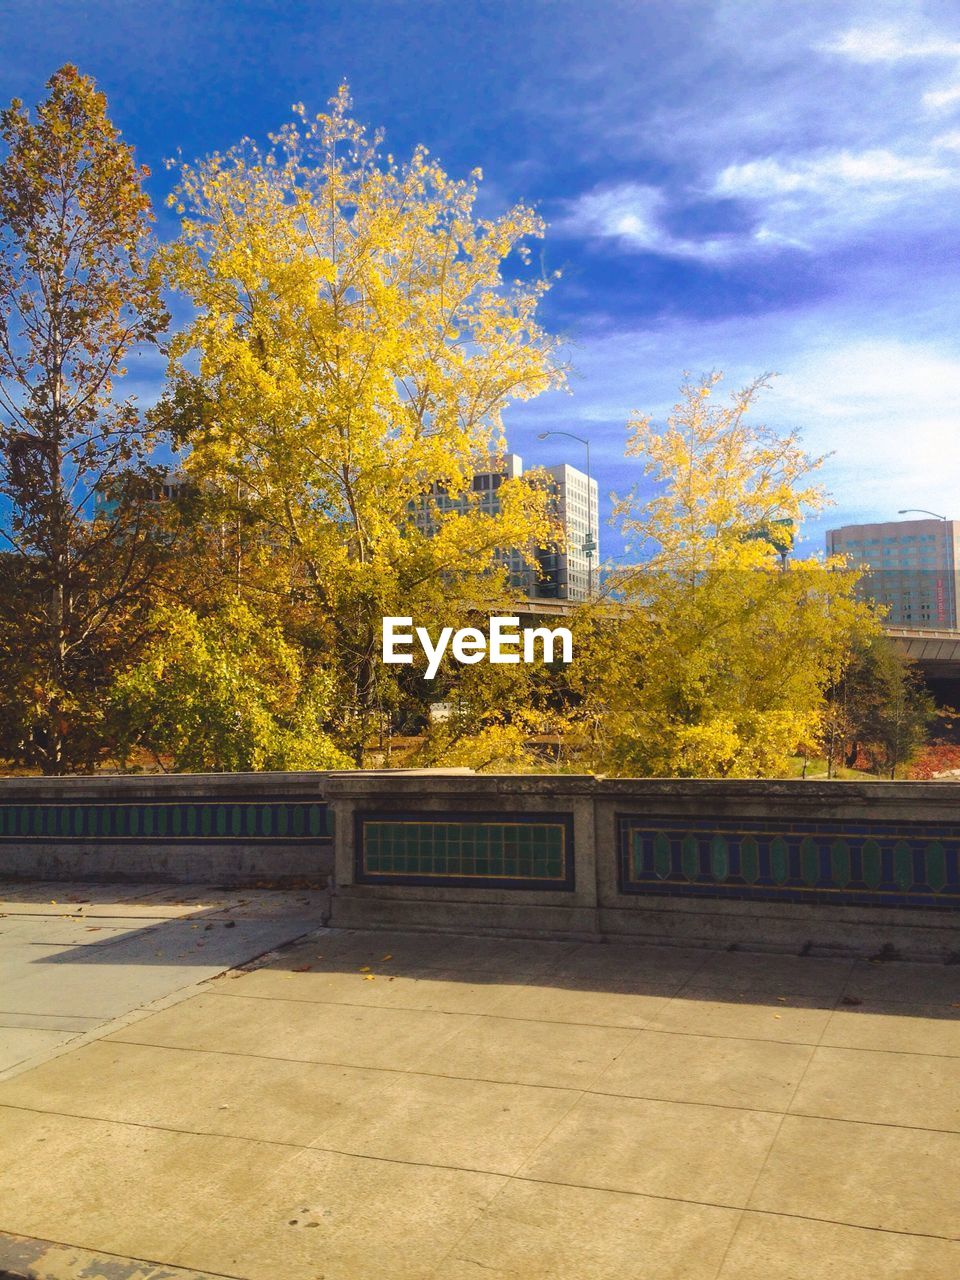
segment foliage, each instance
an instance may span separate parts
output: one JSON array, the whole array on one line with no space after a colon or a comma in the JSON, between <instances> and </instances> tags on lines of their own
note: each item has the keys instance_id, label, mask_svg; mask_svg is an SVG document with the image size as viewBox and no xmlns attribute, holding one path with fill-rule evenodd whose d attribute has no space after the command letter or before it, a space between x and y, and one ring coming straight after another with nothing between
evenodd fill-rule
<instances>
[{"instance_id":1,"label":"foliage","mask_svg":"<svg viewBox=\"0 0 960 1280\"><path fill-rule=\"evenodd\" d=\"M200 617L184 606L165 606L154 615L155 636L145 659L118 678L110 700L119 756L127 760L135 748L144 748L179 771L291 769L344 767L348 762L325 731L333 690L326 672L306 672L301 654L285 639L279 627L256 616L244 603L234 600L212 615Z\"/></svg>"},{"instance_id":2,"label":"foliage","mask_svg":"<svg viewBox=\"0 0 960 1280\"><path fill-rule=\"evenodd\" d=\"M516 546L529 555L552 535L543 490L522 481L507 481L498 492L499 512L485 508L469 484L476 462L502 449L501 416L507 402L532 396L562 381L553 343L535 320L547 280L504 282L504 265L524 271L528 240L542 234L540 218L521 205L492 220L475 213L480 173L456 182L420 147L403 165L379 153L379 142L349 117L349 98L342 88L327 113L310 120L303 111L262 149L249 142L184 170L174 202L183 219L180 240L164 254L167 276L195 307L195 318L172 343L171 392L158 414L188 450L184 465L197 486L258 525L252 556L270 561L274 592L295 591L337 673L344 744L359 762L371 731L397 704L396 676L379 662L380 618L415 613L424 624L483 598L488 608L504 597L508 585L499 552Z\"/></svg>"},{"instance_id":3,"label":"foliage","mask_svg":"<svg viewBox=\"0 0 960 1280\"><path fill-rule=\"evenodd\" d=\"M840 676L830 691L825 733L829 772L840 758L849 768L855 765L894 777L898 766L909 763L923 745L936 714L933 698L926 688L919 668L897 653L892 643L881 632L859 638L852 647Z\"/></svg>"},{"instance_id":4,"label":"foliage","mask_svg":"<svg viewBox=\"0 0 960 1280\"><path fill-rule=\"evenodd\" d=\"M835 561L801 560L784 565L784 551L804 514L822 505L823 495L809 478L820 462L805 455L794 432L780 438L747 418L767 379L761 379L735 394L726 406L711 400L719 374L686 383L667 425L658 427L646 416L630 420L627 453L643 457L655 491L645 502L634 492L615 507L629 541L646 558L639 568L621 571L611 579L612 597L585 613L579 624L583 703L580 715L592 738L596 766L610 771L683 776L756 776L783 773L793 752L818 734L825 690L838 675L851 635L875 625L867 609L851 599L855 576Z\"/></svg>"},{"instance_id":5,"label":"foliage","mask_svg":"<svg viewBox=\"0 0 960 1280\"><path fill-rule=\"evenodd\" d=\"M468 766L480 772L524 771L544 768L545 758L554 766L566 757L566 740L570 725L571 694L567 682L567 669L559 662L551 664L445 665L438 677L434 694L442 713L426 721L417 762L422 765ZM556 619L541 622L549 627Z\"/></svg>"},{"instance_id":6,"label":"foliage","mask_svg":"<svg viewBox=\"0 0 960 1280\"><path fill-rule=\"evenodd\" d=\"M942 774L949 774L955 777L960 777L960 743L934 743L922 748L911 763L907 776L915 780L930 780Z\"/></svg>"},{"instance_id":7,"label":"foliage","mask_svg":"<svg viewBox=\"0 0 960 1280\"><path fill-rule=\"evenodd\" d=\"M49 93L32 119L17 99L0 116L5 155L0 168L0 491L12 511L1 534L6 547L0 615L0 653L3 657L2 693L6 714L0 749L9 757L52 773L91 767L101 748L101 695L121 652L137 644L137 614L143 615L165 550L151 499L156 478L144 462L146 447L133 399L118 400L114 389L129 355L157 341L166 321L157 282L145 258L151 206L141 186L146 173L107 116L105 100L91 80L65 65L48 82Z\"/></svg>"}]
</instances>

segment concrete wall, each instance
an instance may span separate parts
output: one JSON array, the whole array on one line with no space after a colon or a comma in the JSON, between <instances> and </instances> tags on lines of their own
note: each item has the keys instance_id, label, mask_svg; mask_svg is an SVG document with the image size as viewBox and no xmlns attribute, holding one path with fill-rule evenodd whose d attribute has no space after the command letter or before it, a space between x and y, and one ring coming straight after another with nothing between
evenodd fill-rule
<instances>
[{"instance_id":1,"label":"concrete wall","mask_svg":"<svg viewBox=\"0 0 960 1280\"><path fill-rule=\"evenodd\" d=\"M322 773L265 773L0 779L0 879L120 880L207 883L220 885L326 883L333 870L333 854Z\"/></svg>"},{"instance_id":2,"label":"concrete wall","mask_svg":"<svg viewBox=\"0 0 960 1280\"><path fill-rule=\"evenodd\" d=\"M610 937L824 952L895 950L905 956L960 957L960 784L771 781L610 780L584 775L475 775L466 770L403 771L0 780L0 878L167 880L217 884L324 883L336 867L333 924L340 926L422 928L535 936Z\"/></svg>"},{"instance_id":3,"label":"concrete wall","mask_svg":"<svg viewBox=\"0 0 960 1280\"><path fill-rule=\"evenodd\" d=\"M616 937L832 953L893 948L902 955L942 957L960 951L960 786L944 784L777 781L607 780L584 776L472 776L453 779L411 774L330 774L326 790L336 824L336 888L332 918L334 925L495 931L514 934ZM511 877L499 875L485 888L493 863L476 857L479 826L502 828L539 818L557 825L566 814L572 821L571 884L543 889L531 887L520 851ZM376 832L373 863L361 847L369 830ZM458 840L450 819L460 810L465 841ZM429 832L440 827L445 844L441 850ZM391 870L390 847L400 851Z\"/></svg>"}]
</instances>

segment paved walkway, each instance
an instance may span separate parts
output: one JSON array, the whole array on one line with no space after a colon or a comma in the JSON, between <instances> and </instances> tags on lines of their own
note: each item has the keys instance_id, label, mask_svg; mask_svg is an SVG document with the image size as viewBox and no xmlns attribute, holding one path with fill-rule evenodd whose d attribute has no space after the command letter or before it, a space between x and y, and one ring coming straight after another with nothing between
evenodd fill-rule
<instances>
[{"instance_id":1,"label":"paved walkway","mask_svg":"<svg viewBox=\"0 0 960 1280\"><path fill-rule=\"evenodd\" d=\"M315 891L225 891L207 887L38 883L0 886L0 1076L56 1054L79 1037L99 1034L104 1026L162 1000L177 1000L199 983L290 940L313 931L327 918L328 894Z\"/></svg>"},{"instance_id":2,"label":"paved walkway","mask_svg":"<svg viewBox=\"0 0 960 1280\"><path fill-rule=\"evenodd\" d=\"M209 981L195 994L0 1083L0 1264L51 1280L225 1276L256 1280L868 1280L958 1280L960 1214L960 968L617 945L325 932L276 955L260 968Z\"/></svg>"}]
</instances>

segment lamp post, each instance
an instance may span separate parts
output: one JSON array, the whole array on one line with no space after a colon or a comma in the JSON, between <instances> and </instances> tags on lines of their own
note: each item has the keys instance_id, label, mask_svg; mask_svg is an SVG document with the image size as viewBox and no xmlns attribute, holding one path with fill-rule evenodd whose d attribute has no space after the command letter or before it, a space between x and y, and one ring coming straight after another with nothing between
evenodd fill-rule
<instances>
[{"instance_id":1,"label":"lamp post","mask_svg":"<svg viewBox=\"0 0 960 1280\"><path fill-rule=\"evenodd\" d=\"M925 514L942 521L947 521L948 517L925 509L900 509L897 514L907 514L914 513Z\"/></svg>"},{"instance_id":2,"label":"lamp post","mask_svg":"<svg viewBox=\"0 0 960 1280\"><path fill-rule=\"evenodd\" d=\"M586 460L588 529L584 540L583 547L587 561L587 575L588 579L587 594L588 599L592 598L593 592L592 564L593 554L597 545L593 537L592 528L592 497L590 467L590 444L589 440L573 433L561 430L552 430L538 433L538 439L544 440L551 436L562 436L573 439L585 447Z\"/></svg>"}]
</instances>

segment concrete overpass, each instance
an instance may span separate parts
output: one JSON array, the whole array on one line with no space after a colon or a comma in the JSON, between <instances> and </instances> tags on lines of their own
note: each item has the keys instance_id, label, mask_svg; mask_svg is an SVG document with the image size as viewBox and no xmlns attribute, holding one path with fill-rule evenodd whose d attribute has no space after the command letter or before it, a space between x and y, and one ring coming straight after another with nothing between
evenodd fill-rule
<instances>
[{"instance_id":1,"label":"concrete overpass","mask_svg":"<svg viewBox=\"0 0 960 1280\"><path fill-rule=\"evenodd\" d=\"M913 629L898 627L886 627L885 631L900 652L919 664L928 678L937 680L942 679L960 680L960 630Z\"/></svg>"},{"instance_id":2,"label":"concrete overpass","mask_svg":"<svg viewBox=\"0 0 960 1280\"><path fill-rule=\"evenodd\" d=\"M919 664L929 681L960 681L960 629L914 629L889 626L884 629L900 652ZM535 616L560 618L571 617L579 606L579 602L554 599L531 599L509 606L516 614L526 617Z\"/></svg>"}]
</instances>

